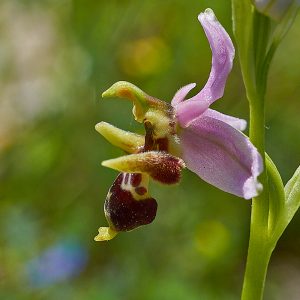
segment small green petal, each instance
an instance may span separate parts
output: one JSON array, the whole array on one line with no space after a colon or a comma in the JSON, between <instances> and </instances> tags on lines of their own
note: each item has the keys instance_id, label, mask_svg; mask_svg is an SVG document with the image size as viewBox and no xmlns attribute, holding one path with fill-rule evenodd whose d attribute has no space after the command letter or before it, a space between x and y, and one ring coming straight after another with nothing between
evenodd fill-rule
<instances>
[{"instance_id":1,"label":"small green petal","mask_svg":"<svg viewBox=\"0 0 300 300\"><path fill-rule=\"evenodd\" d=\"M95 128L97 132L98 132L107 140L113 145L118 147L127 152L128 153L135 153L139 151L143 146L145 141L145 137L144 136L133 133L123 130L120 129L108 123L104 122L99 122L101 123L96 124Z\"/></svg>"}]
</instances>

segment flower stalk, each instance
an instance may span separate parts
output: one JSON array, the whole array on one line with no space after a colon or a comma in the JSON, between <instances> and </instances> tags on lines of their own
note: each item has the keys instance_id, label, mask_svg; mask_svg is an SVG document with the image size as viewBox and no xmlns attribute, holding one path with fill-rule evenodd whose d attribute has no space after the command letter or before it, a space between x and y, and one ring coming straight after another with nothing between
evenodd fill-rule
<instances>
[{"instance_id":1,"label":"flower stalk","mask_svg":"<svg viewBox=\"0 0 300 300\"><path fill-rule=\"evenodd\" d=\"M241 300L263 299L264 289L268 266L270 258L278 240L290 221L292 217L286 217L291 210L293 216L299 207L300 203L300 197L297 193L298 189L294 187L294 190L293 207L288 200L288 197L291 193L284 195L284 187L280 175L275 165L265 152L265 97L269 67L277 47L279 43L290 27L295 16L296 12L292 12L284 18L279 24L275 24L270 18L258 12L252 4L247 0L232 0L233 16L233 24L234 32L239 52L240 63L247 96L249 102L250 116L250 130L249 134L251 142L255 145L262 157L264 165L264 170L259 178L264 187L262 193L252 199L249 246ZM297 171L291 181L298 182Z\"/></svg>"},{"instance_id":2,"label":"flower stalk","mask_svg":"<svg viewBox=\"0 0 300 300\"><path fill-rule=\"evenodd\" d=\"M262 299L264 289L264 285L267 272L268 265L272 251L267 243L268 237L268 223L269 205L267 172L265 167L263 172L260 177L260 181L264 187L263 192L252 200L249 247L243 286L242 295L242 300L258 299ZM249 99L250 107L250 139L254 145L258 148L263 158L264 164L265 166L265 124L264 115L265 111L264 100L262 97L257 99Z\"/></svg>"},{"instance_id":3,"label":"flower stalk","mask_svg":"<svg viewBox=\"0 0 300 300\"><path fill-rule=\"evenodd\" d=\"M239 54L243 77L249 103L250 115L250 123L249 136L251 141L255 145L262 156L265 167L265 98L265 82L266 78L259 78L258 74L263 64L264 56L266 50L268 30L264 26L267 22L266 18L258 15L250 4L245 1L239 1L233 0L233 17L236 40L238 45ZM268 244L268 222L269 208L268 185L267 170L264 166L264 171L260 176L260 180L264 188L262 193L256 197L252 199L252 206L250 228L250 234L247 261L242 292L242 300L258 299L262 299L263 295L265 281L268 265L272 251ZM242 19L247 20L247 23L243 30L240 25ZM264 29L262 32L259 30Z\"/></svg>"}]
</instances>

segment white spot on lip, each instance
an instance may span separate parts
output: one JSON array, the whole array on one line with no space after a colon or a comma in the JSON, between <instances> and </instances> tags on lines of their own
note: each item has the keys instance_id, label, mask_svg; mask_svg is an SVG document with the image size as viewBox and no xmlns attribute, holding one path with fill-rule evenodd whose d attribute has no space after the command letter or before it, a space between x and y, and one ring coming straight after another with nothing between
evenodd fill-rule
<instances>
[{"instance_id":1,"label":"white spot on lip","mask_svg":"<svg viewBox=\"0 0 300 300\"><path fill-rule=\"evenodd\" d=\"M141 200L145 199L149 197L148 192L144 193L146 194L140 195L137 193L136 193L135 189L139 187L144 187L148 191L148 175L144 174L142 174L142 180L138 187L133 187L130 182L131 182L131 173L124 173L122 180L121 187L122 190L129 191L132 195L135 200ZM125 183L125 177L128 177L124 174L128 174L129 175L128 178Z\"/></svg>"}]
</instances>

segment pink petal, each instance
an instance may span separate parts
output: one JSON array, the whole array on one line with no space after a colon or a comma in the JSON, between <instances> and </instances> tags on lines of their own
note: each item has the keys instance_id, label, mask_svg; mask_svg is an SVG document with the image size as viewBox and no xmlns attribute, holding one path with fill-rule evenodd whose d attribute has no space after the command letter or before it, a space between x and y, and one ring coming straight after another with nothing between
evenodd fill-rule
<instances>
[{"instance_id":1,"label":"pink petal","mask_svg":"<svg viewBox=\"0 0 300 300\"><path fill-rule=\"evenodd\" d=\"M249 139L238 130L218 119L208 116L203 115L191 122L188 128L183 128L179 134L181 139L183 154L183 158L188 168L204 180L222 190L247 199L254 197L261 191L262 186L257 180L258 175L262 172L263 168L262 158L255 147L251 143Z\"/></svg>"},{"instance_id":2,"label":"pink petal","mask_svg":"<svg viewBox=\"0 0 300 300\"><path fill-rule=\"evenodd\" d=\"M200 115L215 101L223 96L226 82L228 75L231 71L235 52L232 42L228 34L216 18L213 11L210 9L206 9L204 13L201 13L198 17L208 39L212 52L212 66L209 78L203 89L195 96L183 102L176 102L175 108L179 123L182 127L186 127L192 120Z\"/></svg>"},{"instance_id":3,"label":"pink petal","mask_svg":"<svg viewBox=\"0 0 300 300\"><path fill-rule=\"evenodd\" d=\"M206 9L204 13L200 13L198 17L199 20L202 25L207 37L209 41L212 52L212 66L209 78L206 84L202 90L195 96L191 100L207 101L211 104L212 103L223 96L226 82L228 75L231 71L235 52L235 50L231 40L228 34L216 18L213 11L210 9Z\"/></svg>"},{"instance_id":4,"label":"pink petal","mask_svg":"<svg viewBox=\"0 0 300 300\"><path fill-rule=\"evenodd\" d=\"M190 121L191 122L202 114L208 109L209 105L208 103L204 101L187 100L185 101L180 103L175 106L175 111L177 120L181 127L185 127L189 126Z\"/></svg>"},{"instance_id":5,"label":"pink petal","mask_svg":"<svg viewBox=\"0 0 300 300\"><path fill-rule=\"evenodd\" d=\"M224 122L228 124L238 130L243 131L245 130L247 126L247 122L245 120L230 116L211 109L207 109L203 114L203 116L206 116L214 118Z\"/></svg>"},{"instance_id":6,"label":"pink petal","mask_svg":"<svg viewBox=\"0 0 300 300\"><path fill-rule=\"evenodd\" d=\"M191 83L179 89L174 96L171 102L171 104L173 107L184 100L187 95L196 85L195 83Z\"/></svg>"}]
</instances>

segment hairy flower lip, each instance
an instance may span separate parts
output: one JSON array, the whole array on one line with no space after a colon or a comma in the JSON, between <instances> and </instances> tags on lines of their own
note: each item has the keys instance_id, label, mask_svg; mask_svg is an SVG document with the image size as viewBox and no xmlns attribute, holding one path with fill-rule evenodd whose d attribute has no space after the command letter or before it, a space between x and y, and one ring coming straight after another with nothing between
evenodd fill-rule
<instances>
[{"instance_id":1,"label":"hairy flower lip","mask_svg":"<svg viewBox=\"0 0 300 300\"><path fill-rule=\"evenodd\" d=\"M148 190L148 176L140 174L120 173L110 188L105 201L104 208L105 215L110 227L116 232L125 231L130 231L140 226L150 224L155 218L158 206L156 200L149 195ZM146 192L141 195L139 192L142 188ZM140 177L140 182L135 180L136 177Z\"/></svg>"}]
</instances>

